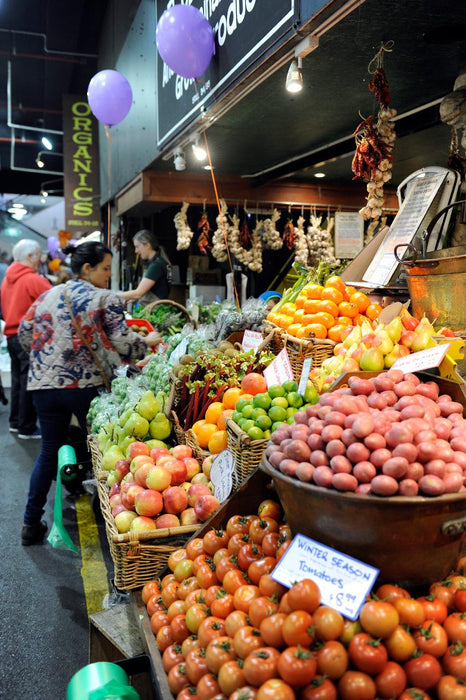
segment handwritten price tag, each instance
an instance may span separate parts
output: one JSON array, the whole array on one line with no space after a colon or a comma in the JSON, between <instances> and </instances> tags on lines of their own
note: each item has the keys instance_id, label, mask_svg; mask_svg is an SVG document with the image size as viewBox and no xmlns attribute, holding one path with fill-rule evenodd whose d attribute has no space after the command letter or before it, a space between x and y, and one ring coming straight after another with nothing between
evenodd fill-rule
<instances>
[{"instance_id":1,"label":"handwritten price tag","mask_svg":"<svg viewBox=\"0 0 466 700\"><path fill-rule=\"evenodd\" d=\"M319 587L321 595L321 602L332 607L351 620L356 620L360 610L378 575L379 570L305 536L297 534L276 567L271 573L272 578L284 585L291 588L294 583L306 578L314 580Z\"/></svg>"},{"instance_id":2,"label":"handwritten price tag","mask_svg":"<svg viewBox=\"0 0 466 700\"><path fill-rule=\"evenodd\" d=\"M289 380L293 380L293 374L288 354L286 348L284 348L264 371L263 373L268 387L275 385L280 385Z\"/></svg>"},{"instance_id":3,"label":"handwritten price tag","mask_svg":"<svg viewBox=\"0 0 466 700\"><path fill-rule=\"evenodd\" d=\"M213 461L210 473L210 479L214 487L214 496L218 499L220 503L224 502L230 494L232 489L233 475L235 464L233 455L228 449L224 449Z\"/></svg>"},{"instance_id":4,"label":"handwritten price tag","mask_svg":"<svg viewBox=\"0 0 466 700\"><path fill-rule=\"evenodd\" d=\"M307 383L312 366L312 357L306 357L303 362L303 367L300 379L298 388L298 392L303 395L307 387Z\"/></svg>"},{"instance_id":5,"label":"handwritten price tag","mask_svg":"<svg viewBox=\"0 0 466 700\"><path fill-rule=\"evenodd\" d=\"M258 332L249 330L245 330L243 335L243 339L241 344L245 352L246 352L252 349L256 354L257 349L261 344L263 340L262 334Z\"/></svg>"},{"instance_id":6,"label":"handwritten price tag","mask_svg":"<svg viewBox=\"0 0 466 700\"><path fill-rule=\"evenodd\" d=\"M405 357L399 358L392 366L392 368L401 370L403 373L418 372L426 369L430 369L439 366L447 353L451 343L447 343L435 347L429 348L425 350L413 353Z\"/></svg>"}]
</instances>

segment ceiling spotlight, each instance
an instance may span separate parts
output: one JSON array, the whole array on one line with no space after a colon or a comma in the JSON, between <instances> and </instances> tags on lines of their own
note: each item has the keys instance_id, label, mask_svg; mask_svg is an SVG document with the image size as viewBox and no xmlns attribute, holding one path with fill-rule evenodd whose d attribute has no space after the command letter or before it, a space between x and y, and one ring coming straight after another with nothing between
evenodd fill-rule
<instances>
[{"instance_id":1,"label":"ceiling spotlight","mask_svg":"<svg viewBox=\"0 0 466 700\"><path fill-rule=\"evenodd\" d=\"M297 93L302 91L303 87L302 64L302 58L298 57L293 60L288 70L286 81L286 90L291 93Z\"/></svg>"},{"instance_id":2,"label":"ceiling spotlight","mask_svg":"<svg viewBox=\"0 0 466 700\"><path fill-rule=\"evenodd\" d=\"M41 197L45 198L48 197L49 194L47 190L43 189L41 189L40 192Z\"/></svg>"},{"instance_id":3,"label":"ceiling spotlight","mask_svg":"<svg viewBox=\"0 0 466 700\"><path fill-rule=\"evenodd\" d=\"M199 145L199 137L197 136L195 141L192 145L192 147L193 153L196 159L197 160L201 162L205 160L207 156L206 149Z\"/></svg>"},{"instance_id":4,"label":"ceiling spotlight","mask_svg":"<svg viewBox=\"0 0 466 700\"><path fill-rule=\"evenodd\" d=\"M50 151L53 149L53 145L49 138L45 136L43 136L41 140L41 142L44 147L45 148Z\"/></svg>"},{"instance_id":5,"label":"ceiling spotlight","mask_svg":"<svg viewBox=\"0 0 466 700\"><path fill-rule=\"evenodd\" d=\"M41 154L39 153L36 158L35 160L37 167L42 168L43 168L45 164L41 157Z\"/></svg>"},{"instance_id":6,"label":"ceiling spotlight","mask_svg":"<svg viewBox=\"0 0 466 700\"><path fill-rule=\"evenodd\" d=\"M327 175L323 172L316 172L315 174L314 172L314 177L319 178L323 178Z\"/></svg>"},{"instance_id":7,"label":"ceiling spotlight","mask_svg":"<svg viewBox=\"0 0 466 700\"><path fill-rule=\"evenodd\" d=\"M174 162L175 170L180 171L181 171L185 170L186 166L186 161L183 153L181 150L177 149L174 154Z\"/></svg>"}]
</instances>

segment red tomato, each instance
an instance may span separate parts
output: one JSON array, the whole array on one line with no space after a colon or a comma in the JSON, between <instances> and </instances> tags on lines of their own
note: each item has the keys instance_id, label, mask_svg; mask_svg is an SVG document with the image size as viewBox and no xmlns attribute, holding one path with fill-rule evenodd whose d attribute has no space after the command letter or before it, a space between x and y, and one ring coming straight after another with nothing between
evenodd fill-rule
<instances>
[{"instance_id":1,"label":"red tomato","mask_svg":"<svg viewBox=\"0 0 466 700\"><path fill-rule=\"evenodd\" d=\"M277 551L276 556L277 561L283 556L288 548L291 544L291 539L286 539L288 540L283 541L281 545L279 546Z\"/></svg>"},{"instance_id":2,"label":"red tomato","mask_svg":"<svg viewBox=\"0 0 466 700\"><path fill-rule=\"evenodd\" d=\"M221 690L228 698L238 689L246 685L244 674L242 667L237 660L230 660L222 665L218 674L218 682Z\"/></svg>"},{"instance_id":3,"label":"red tomato","mask_svg":"<svg viewBox=\"0 0 466 700\"><path fill-rule=\"evenodd\" d=\"M268 574L263 574L258 583L261 594L262 595L269 597L275 596L278 601L280 601L283 595L287 592L287 588L281 584L277 582Z\"/></svg>"},{"instance_id":4,"label":"red tomato","mask_svg":"<svg viewBox=\"0 0 466 700\"><path fill-rule=\"evenodd\" d=\"M459 641L454 644L450 645L442 659L442 665L445 672L452 675L466 683L466 648ZM465 688L465 698L466 696L466 686Z\"/></svg>"},{"instance_id":5,"label":"red tomato","mask_svg":"<svg viewBox=\"0 0 466 700\"><path fill-rule=\"evenodd\" d=\"M197 685L197 692L198 700L210 700L216 695L221 692L219 684L215 675L211 673L208 673L201 677Z\"/></svg>"},{"instance_id":6,"label":"red tomato","mask_svg":"<svg viewBox=\"0 0 466 700\"><path fill-rule=\"evenodd\" d=\"M186 609L186 604L184 600L175 600L169 607L167 611L167 616L169 621L171 622L175 616L180 614L184 614Z\"/></svg>"},{"instance_id":7,"label":"red tomato","mask_svg":"<svg viewBox=\"0 0 466 700\"><path fill-rule=\"evenodd\" d=\"M228 571L225 575L222 582L223 588L229 593L233 594L239 586L247 585L248 581L246 577L243 572L236 568L235 569Z\"/></svg>"},{"instance_id":8,"label":"red tomato","mask_svg":"<svg viewBox=\"0 0 466 700\"><path fill-rule=\"evenodd\" d=\"M201 645L196 635L191 635L183 641L181 645L182 650L183 658L186 659L190 651L197 648L201 648Z\"/></svg>"},{"instance_id":9,"label":"red tomato","mask_svg":"<svg viewBox=\"0 0 466 700\"><path fill-rule=\"evenodd\" d=\"M166 673L176 664L184 661L184 658L182 654L182 648L180 644L174 643L165 649L162 655L162 662L164 669Z\"/></svg>"},{"instance_id":10,"label":"red tomato","mask_svg":"<svg viewBox=\"0 0 466 700\"><path fill-rule=\"evenodd\" d=\"M362 631L361 625L358 620L353 621L345 618L344 623L343 631L338 640L347 647L354 635Z\"/></svg>"},{"instance_id":11,"label":"red tomato","mask_svg":"<svg viewBox=\"0 0 466 700\"><path fill-rule=\"evenodd\" d=\"M265 618L264 618L260 624L260 632L265 644L272 646L278 649L285 647L286 643L283 637L283 631L282 631L284 622L287 616L283 613L278 612Z\"/></svg>"},{"instance_id":12,"label":"red tomato","mask_svg":"<svg viewBox=\"0 0 466 700\"><path fill-rule=\"evenodd\" d=\"M219 583L215 570L215 566L213 562L210 564L202 564L198 569L196 573L196 577L200 587L203 588L208 588Z\"/></svg>"},{"instance_id":13,"label":"red tomato","mask_svg":"<svg viewBox=\"0 0 466 700\"><path fill-rule=\"evenodd\" d=\"M432 696L422 689L414 687L407 687L396 700L432 700Z\"/></svg>"},{"instance_id":14,"label":"red tomato","mask_svg":"<svg viewBox=\"0 0 466 700\"><path fill-rule=\"evenodd\" d=\"M394 601L400 598L410 598L409 592L402 588L394 584L383 584L377 588L375 594L377 599L381 600L385 602L394 603Z\"/></svg>"},{"instance_id":15,"label":"red tomato","mask_svg":"<svg viewBox=\"0 0 466 700\"><path fill-rule=\"evenodd\" d=\"M225 576L228 571L237 570L238 568L238 563L236 555L233 554L227 557L222 557L220 561L216 565L216 572L218 580L222 583Z\"/></svg>"},{"instance_id":16,"label":"red tomato","mask_svg":"<svg viewBox=\"0 0 466 700\"><path fill-rule=\"evenodd\" d=\"M226 530L218 530L212 529L205 534L203 538L203 547L205 552L210 555L214 555L216 551L223 547L227 547L229 539L229 535L227 534Z\"/></svg>"},{"instance_id":17,"label":"red tomato","mask_svg":"<svg viewBox=\"0 0 466 700\"><path fill-rule=\"evenodd\" d=\"M279 607L277 603L264 596L260 596L251 601L248 613L251 623L254 627L259 628L263 619L277 613Z\"/></svg>"},{"instance_id":18,"label":"red tomato","mask_svg":"<svg viewBox=\"0 0 466 700\"><path fill-rule=\"evenodd\" d=\"M213 560L210 556L205 553L202 553L197 556L193 561L193 575L196 575L199 568L203 565L211 565L213 564Z\"/></svg>"},{"instance_id":19,"label":"red tomato","mask_svg":"<svg viewBox=\"0 0 466 700\"><path fill-rule=\"evenodd\" d=\"M175 640L174 640L172 631L170 625L163 625L158 631L156 635L156 640L159 651L163 653L167 647L173 644Z\"/></svg>"},{"instance_id":20,"label":"red tomato","mask_svg":"<svg viewBox=\"0 0 466 700\"><path fill-rule=\"evenodd\" d=\"M205 658L208 670L217 675L221 666L225 663L236 658L236 654L233 645L233 640L227 636L222 636L212 640L208 645L205 651Z\"/></svg>"},{"instance_id":21,"label":"red tomato","mask_svg":"<svg viewBox=\"0 0 466 700\"><path fill-rule=\"evenodd\" d=\"M173 572L178 563L188 558L188 556L185 548L180 548L171 552L168 558L167 563L169 569Z\"/></svg>"},{"instance_id":22,"label":"red tomato","mask_svg":"<svg viewBox=\"0 0 466 700\"><path fill-rule=\"evenodd\" d=\"M225 634L225 621L220 618L209 616L200 623L197 634L202 646L206 648L210 641L217 637L224 636Z\"/></svg>"},{"instance_id":23,"label":"red tomato","mask_svg":"<svg viewBox=\"0 0 466 700\"><path fill-rule=\"evenodd\" d=\"M333 680L340 678L348 667L348 654L345 648L341 642L334 640L327 641L318 649L316 654L317 668L318 673Z\"/></svg>"},{"instance_id":24,"label":"red tomato","mask_svg":"<svg viewBox=\"0 0 466 700\"><path fill-rule=\"evenodd\" d=\"M197 700L197 690L195 686L188 686L184 688L177 694L176 700Z\"/></svg>"},{"instance_id":25,"label":"red tomato","mask_svg":"<svg viewBox=\"0 0 466 700\"><path fill-rule=\"evenodd\" d=\"M399 616L400 624L404 624L413 627L418 627L425 621L425 612L422 603L418 600L411 598L401 597L392 602L397 611Z\"/></svg>"},{"instance_id":26,"label":"red tomato","mask_svg":"<svg viewBox=\"0 0 466 700\"><path fill-rule=\"evenodd\" d=\"M337 611L329 606L320 605L312 614L315 630L315 634L316 638L324 641L331 640L337 640L343 632L344 628L344 617Z\"/></svg>"},{"instance_id":27,"label":"red tomato","mask_svg":"<svg viewBox=\"0 0 466 700\"><path fill-rule=\"evenodd\" d=\"M206 619L209 615L208 609L206 605L198 603L192 605L187 609L186 614L186 625L188 629L191 634L197 634L200 625L202 621Z\"/></svg>"},{"instance_id":28,"label":"red tomato","mask_svg":"<svg viewBox=\"0 0 466 700\"><path fill-rule=\"evenodd\" d=\"M186 673L189 680L193 685L197 685L201 677L206 674L208 670L205 657L206 653L205 649L201 647L190 650L185 659Z\"/></svg>"},{"instance_id":29,"label":"red tomato","mask_svg":"<svg viewBox=\"0 0 466 700\"><path fill-rule=\"evenodd\" d=\"M229 700L255 700L256 695L258 689L247 686L242 686L236 690L229 696Z\"/></svg>"},{"instance_id":30,"label":"red tomato","mask_svg":"<svg viewBox=\"0 0 466 700\"><path fill-rule=\"evenodd\" d=\"M261 544L265 536L266 535L271 532L278 532L279 528L278 522L274 519L270 517L261 517L256 520L252 521L250 526L249 533L251 540L257 544Z\"/></svg>"},{"instance_id":31,"label":"red tomato","mask_svg":"<svg viewBox=\"0 0 466 700\"><path fill-rule=\"evenodd\" d=\"M147 612L150 618L156 610L161 610L165 612L167 611L160 595L160 593L156 593L147 599L146 608Z\"/></svg>"},{"instance_id":32,"label":"red tomato","mask_svg":"<svg viewBox=\"0 0 466 700\"><path fill-rule=\"evenodd\" d=\"M238 515L234 515L227 520L226 529L227 533L231 538L234 534L239 532L245 534L249 534L249 530L250 522L247 516Z\"/></svg>"},{"instance_id":33,"label":"red tomato","mask_svg":"<svg viewBox=\"0 0 466 700\"><path fill-rule=\"evenodd\" d=\"M282 514L282 509L280 504L275 501L271 499L266 499L260 503L257 511L259 518L267 517L271 518L279 522Z\"/></svg>"},{"instance_id":34,"label":"red tomato","mask_svg":"<svg viewBox=\"0 0 466 700\"><path fill-rule=\"evenodd\" d=\"M224 590L220 585L214 584L206 589L204 594L205 600L205 606L210 607L212 603L217 597L221 595Z\"/></svg>"},{"instance_id":35,"label":"red tomato","mask_svg":"<svg viewBox=\"0 0 466 700\"><path fill-rule=\"evenodd\" d=\"M278 532L270 532L265 535L262 541L261 545L265 555L275 557L276 555L280 540L280 536Z\"/></svg>"},{"instance_id":36,"label":"red tomato","mask_svg":"<svg viewBox=\"0 0 466 700\"><path fill-rule=\"evenodd\" d=\"M278 673L282 679L293 687L300 687L309 684L315 675L317 666L314 654L311 651L304 649L300 646L290 646L281 652L278 662Z\"/></svg>"},{"instance_id":37,"label":"red tomato","mask_svg":"<svg viewBox=\"0 0 466 700\"><path fill-rule=\"evenodd\" d=\"M190 635L191 631L187 627L185 614L178 614L171 620L170 625L172 632L174 641L180 643L186 638Z\"/></svg>"},{"instance_id":38,"label":"red tomato","mask_svg":"<svg viewBox=\"0 0 466 700\"><path fill-rule=\"evenodd\" d=\"M445 675L440 680L437 687L438 700L464 700L466 696L466 688L464 683L459 679L451 675Z\"/></svg>"},{"instance_id":39,"label":"red tomato","mask_svg":"<svg viewBox=\"0 0 466 700\"><path fill-rule=\"evenodd\" d=\"M244 626L249 625L249 619L246 613L238 610L234 610L233 612L229 614L225 620L225 630L227 635L233 638L235 633L239 628Z\"/></svg>"},{"instance_id":40,"label":"red tomato","mask_svg":"<svg viewBox=\"0 0 466 700\"><path fill-rule=\"evenodd\" d=\"M228 546L228 550L230 554L236 555L241 547L245 544L249 543L250 541L249 535L242 532L237 532L229 539Z\"/></svg>"},{"instance_id":41,"label":"red tomato","mask_svg":"<svg viewBox=\"0 0 466 700\"><path fill-rule=\"evenodd\" d=\"M235 609L244 611L248 614L250 605L252 601L260 596L260 592L258 587L254 585L250 584L246 584L238 587L233 594L233 598Z\"/></svg>"},{"instance_id":42,"label":"red tomato","mask_svg":"<svg viewBox=\"0 0 466 700\"><path fill-rule=\"evenodd\" d=\"M203 538L196 537L189 541L186 545L186 552L189 559L193 560L200 554L204 553L203 542Z\"/></svg>"},{"instance_id":43,"label":"red tomato","mask_svg":"<svg viewBox=\"0 0 466 700\"><path fill-rule=\"evenodd\" d=\"M247 571L251 563L256 560L263 558L263 552L261 546L253 542L251 542L246 544L242 545L238 552L237 556L238 560L238 567L243 571Z\"/></svg>"},{"instance_id":44,"label":"red tomato","mask_svg":"<svg viewBox=\"0 0 466 700\"><path fill-rule=\"evenodd\" d=\"M182 600L186 600L187 596L192 592L199 589L199 585L195 576L193 575L181 581L178 590L178 597Z\"/></svg>"},{"instance_id":45,"label":"red tomato","mask_svg":"<svg viewBox=\"0 0 466 700\"><path fill-rule=\"evenodd\" d=\"M420 656L411 659L405 663L404 668L409 684L416 686L425 690L433 688L438 682L442 674L442 668L438 660L430 654L425 653Z\"/></svg>"},{"instance_id":46,"label":"red tomato","mask_svg":"<svg viewBox=\"0 0 466 700\"><path fill-rule=\"evenodd\" d=\"M141 597L144 604L147 605L148 599L155 595L160 595L161 589L161 581L158 579L145 583L141 591Z\"/></svg>"},{"instance_id":47,"label":"red tomato","mask_svg":"<svg viewBox=\"0 0 466 700\"><path fill-rule=\"evenodd\" d=\"M448 639L444 628L433 620L426 620L423 624L423 626L413 631L413 637L416 643L417 648L438 658L444 655L448 646Z\"/></svg>"},{"instance_id":48,"label":"red tomato","mask_svg":"<svg viewBox=\"0 0 466 700\"><path fill-rule=\"evenodd\" d=\"M367 674L359 671L347 670L340 679L338 685L338 697L342 700L374 700L376 696L376 686L374 680Z\"/></svg>"},{"instance_id":49,"label":"red tomato","mask_svg":"<svg viewBox=\"0 0 466 700\"><path fill-rule=\"evenodd\" d=\"M453 598L453 606L455 610L463 613L466 612L466 588L460 588L455 591Z\"/></svg>"},{"instance_id":50,"label":"red tomato","mask_svg":"<svg viewBox=\"0 0 466 700\"><path fill-rule=\"evenodd\" d=\"M348 648L349 658L358 670L371 674L376 674L381 672L387 663L388 657L387 651L385 647L379 639L375 639L368 634L363 632L355 635L351 641Z\"/></svg>"},{"instance_id":51,"label":"red tomato","mask_svg":"<svg viewBox=\"0 0 466 700\"><path fill-rule=\"evenodd\" d=\"M279 651L272 647L263 647L260 649L254 650L244 659L243 670L246 682L257 688L267 680L278 676L277 668L280 655Z\"/></svg>"},{"instance_id":52,"label":"red tomato","mask_svg":"<svg viewBox=\"0 0 466 700\"><path fill-rule=\"evenodd\" d=\"M214 616L226 619L229 614L235 610L233 596L225 592L223 588L219 594L215 598L210 605L211 612Z\"/></svg>"},{"instance_id":53,"label":"red tomato","mask_svg":"<svg viewBox=\"0 0 466 700\"><path fill-rule=\"evenodd\" d=\"M245 625L237 630L233 638L235 651L240 658L245 659L248 654L255 650L265 646L265 645L259 630L249 625Z\"/></svg>"},{"instance_id":54,"label":"red tomato","mask_svg":"<svg viewBox=\"0 0 466 700\"><path fill-rule=\"evenodd\" d=\"M455 642L460 641L466 647L466 613L452 612L445 620L443 625L450 642Z\"/></svg>"},{"instance_id":55,"label":"red tomato","mask_svg":"<svg viewBox=\"0 0 466 700\"><path fill-rule=\"evenodd\" d=\"M309 612L302 610L294 610L288 614L283 624L282 631L283 637L286 643L291 646L299 645L305 647L309 647L314 640L314 634L313 619Z\"/></svg>"},{"instance_id":56,"label":"red tomato","mask_svg":"<svg viewBox=\"0 0 466 700\"><path fill-rule=\"evenodd\" d=\"M178 590L180 583L176 581L172 581L163 587L160 595L164 605L167 609L171 603L178 599Z\"/></svg>"},{"instance_id":57,"label":"red tomato","mask_svg":"<svg viewBox=\"0 0 466 700\"><path fill-rule=\"evenodd\" d=\"M391 659L398 662L403 662L408 660L412 656L416 649L416 644L414 638L404 626L399 625L392 633L389 637L384 640L384 644Z\"/></svg>"},{"instance_id":58,"label":"red tomato","mask_svg":"<svg viewBox=\"0 0 466 700\"><path fill-rule=\"evenodd\" d=\"M167 679L169 688L173 695L177 695L182 689L190 685L190 682L186 674L186 667L184 663L178 663L172 667L168 673Z\"/></svg>"},{"instance_id":59,"label":"red tomato","mask_svg":"<svg viewBox=\"0 0 466 700\"><path fill-rule=\"evenodd\" d=\"M301 695L300 693L301 700L337 700L337 691L335 686L332 681L324 676L316 675L310 684L301 689Z\"/></svg>"},{"instance_id":60,"label":"red tomato","mask_svg":"<svg viewBox=\"0 0 466 700\"><path fill-rule=\"evenodd\" d=\"M405 690L407 683L407 676L402 666L392 661L388 661L384 669L376 676L375 681L378 695L382 698L388 698L386 699L397 697Z\"/></svg>"},{"instance_id":61,"label":"red tomato","mask_svg":"<svg viewBox=\"0 0 466 700\"><path fill-rule=\"evenodd\" d=\"M448 614L448 609L444 602L440 598L436 598L433 596L429 595L419 597L418 600L423 604L426 619L434 620L440 624L443 624Z\"/></svg>"},{"instance_id":62,"label":"red tomato","mask_svg":"<svg viewBox=\"0 0 466 700\"><path fill-rule=\"evenodd\" d=\"M439 598L444 602L449 610L452 606L453 602L453 598L456 590L456 587L451 579L446 579L448 580L433 583L429 588L429 594L435 598Z\"/></svg>"},{"instance_id":63,"label":"red tomato","mask_svg":"<svg viewBox=\"0 0 466 700\"><path fill-rule=\"evenodd\" d=\"M384 638L389 636L395 629L399 623L399 617L396 609L391 603L375 600L370 600L362 606L359 616L359 620L362 627L369 634L376 638Z\"/></svg>"},{"instance_id":64,"label":"red tomato","mask_svg":"<svg viewBox=\"0 0 466 700\"><path fill-rule=\"evenodd\" d=\"M320 592L316 583L310 579L303 579L292 586L288 594L288 603L292 611L293 610L303 610L312 613L316 610L320 603Z\"/></svg>"},{"instance_id":65,"label":"red tomato","mask_svg":"<svg viewBox=\"0 0 466 700\"><path fill-rule=\"evenodd\" d=\"M256 694L256 700L295 700L295 693L292 687L280 679L270 679L261 685Z\"/></svg>"},{"instance_id":66,"label":"red tomato","mask_svg":"<svg viewBox=\"0 0 466 700\"><path fill-rule=\"evenodd\" d=\"M262 576L262 575L270 573L274 569L276 565L276 558L273 556L262 556L262 558L256 560L251 563L247 569L247 573L251 583L258 585Z\"/></svg>"},{"instance_id":67,"label":"red tomato","mask_svg":"<svg viewBox=\"0 0 466 700\"><path fill-rule=\"evenodd\" d=\"M157 610L151 615L150 621L151 629L156 636L161 627L170 625L167 614L162 610Z\"/></svg>"}]
</instances>

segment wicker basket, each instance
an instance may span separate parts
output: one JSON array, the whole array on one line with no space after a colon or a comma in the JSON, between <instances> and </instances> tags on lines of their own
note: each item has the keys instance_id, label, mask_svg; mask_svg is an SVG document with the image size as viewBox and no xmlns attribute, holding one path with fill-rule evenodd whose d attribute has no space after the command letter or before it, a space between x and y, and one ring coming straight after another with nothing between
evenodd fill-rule
<instances>
[{"instance_id":1,"label":"wicker basket","mask_svg":"<svg viewBox=\"0 0 466 700\"><path fill-rule=\"evenodd\" d=\"M273 353L277 354L286 347L293 373L293 377L295 381L299 382L301 376L304 360L310 356L312 359L312 367L317 368L321 366L324 360L332 356L336 343L327 339L313 339L309 338L298 339L290 335L283 330L267 322L263 330L263 334L270 338L272 332L270 343Z\"/></svg>"},{"instance_id":2,"label":"wicker basket","mask_svg":"<svg viewBox=\"0 0 466 700\"><path fill-rule=\"evenodd\" d=\"M235 463L235 470L233 476L233 489L238 488L254 469L258 467L261 461L263 454L268 443L268 439L252 440L249 435L245 432L231 419L227 419L226 423L227 439L227 444L229 451L233 454Z\"/></svg>"},{"instance_id":3,"label":"wicker basket","mask_svg":"<svg viewBox=\"0 0 466 700\"><path fill-rule=\"evenodd\" d=\"M163 305L172 306L179 310L183 312L186 317L186 322L192 324L194 328L197 328L197 322L193 319L188 311L184 306L177 302L169 299L165 299L161 300L157 300L146 305L144 310L149 313L154 310L158 306Z\"/></svg>"},{"instance_id":4,"label":"wicker basket","mask_svg":"<svg viewBox=\"0 0 466 700\"><path fill-rule=\"evenodd\" d=\"M102 460L102 456L98 446L97 440L94 434L89 435L87 440L89 448L91 455L93 476L98 480L102 475L103 471L101 465Z\"/></svg>"},{"instance_id":5,"label":"wicker basket","mask_svg":"<svg viewBox=\"0 0 466 700\"><path fill-rule=\"evenodd\" d=\"M201 460L210 455L210 452L201 448L197 439L196 435L192 429L184 430L181 425L175 411L171 411L170 416L175 434L176 437L179 444L184 444L191 447L194 457Z\"/></svg>"}]
</instances>

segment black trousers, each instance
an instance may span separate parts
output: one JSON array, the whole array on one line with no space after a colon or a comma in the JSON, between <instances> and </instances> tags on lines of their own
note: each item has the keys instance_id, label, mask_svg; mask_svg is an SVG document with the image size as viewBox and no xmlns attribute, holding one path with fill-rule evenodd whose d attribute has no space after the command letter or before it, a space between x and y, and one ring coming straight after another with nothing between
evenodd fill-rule
<instances>
[{"instance_id":1,"label":"black trousers","mask_svg":"<svg viewBox=\"0 0 466 700\"><path fill-rule=\"evenodd\" d=\"M31 392L27 392L27 380L29 365L29 356L22 347L16 334L7 338L7 346L11 361L11 401L9 421L10 427L15 428L22 434L29 434L34 432L37 426L37 415L32 400Z\"/></svg>"}]
</instances>

